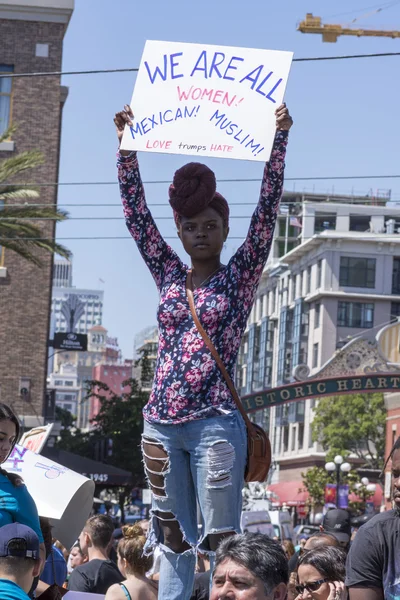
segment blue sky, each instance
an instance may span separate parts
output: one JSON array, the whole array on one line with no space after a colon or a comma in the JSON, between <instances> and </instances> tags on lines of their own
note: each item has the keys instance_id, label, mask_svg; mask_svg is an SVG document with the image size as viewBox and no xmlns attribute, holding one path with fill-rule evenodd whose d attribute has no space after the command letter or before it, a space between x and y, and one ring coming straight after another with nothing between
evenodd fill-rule
<instances>
[{"instance_id":1,"label":"blue sky","mask_svg":"<svg viewBox=\"0 0 400 600\"><path fill-rule=\"evenodd\" d=\"M129 0L76 0L76 6L64 42L63 71L138 67L146 39L203 43L293 51L296 57L326 56L400 51L400 39L341 37L336 44L322 43L321 36L300 34L295 25L309 12L323 17L326 22L347 23L370 8L369 0L337 0L330 2L295 0L280 2L249 0L245 3L234 0L203 0L198 4L180 0L140 2ZM359 175L400 173L399 156L400 124L398 104L400 81L398 76L400 57L338 61L293 63L285 99L295 120L288 150L286 175L290 177ZM62 83L70 88L63 115L60 182L115 181L116 138L112 119L115 112L130 100L135 80L135 73L64 76ZM158 294L132 239L100 240L67 240L63 242L74 252L74 282L76 286L100 288L105 290L104 324L112 336L118 336L125 358L132 356L134 335L147 326L155 323ZM117 185L59 186L59 205L78 204L68 208L72 219L58 227L58 238L105 236L127 237ZM400 179L287 182L287 189L368 193L370 189L392 189L392 198L400 200ZM189 159L181 156L142 153L139 158L143 180L171 180L174 171ZM232 202L245 202L249 207L232 207L232 215L249 217L258 200L259 183L224 183L218 189ZM205 159L218 178L261 178L263 166L259 163L221 159ZM161 232L167 236L176 236L168 201L168 185L146 185L147 202L165 204L152 210L154 217L171 217L158 222ZM360 21L360 26L371 28L400 29L400 2L395 6ZM230 236L244 238L249 219L233 219ZM224 260L228 259L241 242L233 239L227 243ZM184 257L179 240L169 242Z\"/></svg>"}]
</instances>

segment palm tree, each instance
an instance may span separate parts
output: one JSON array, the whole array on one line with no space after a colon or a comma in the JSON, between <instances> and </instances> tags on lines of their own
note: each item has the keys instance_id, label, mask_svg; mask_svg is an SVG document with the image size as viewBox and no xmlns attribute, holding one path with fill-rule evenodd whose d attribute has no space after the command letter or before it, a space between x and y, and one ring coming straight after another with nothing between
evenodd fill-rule
<instances>
[{"instance_id":1,"label":"palm tree","mask_svg":"<svg viewBox=\"0 0 400 600\"><path fill-rule=\"evenodd\" d=\"M43 207L36 204L29 204L28 201L39 198L39 193L37 189L19 184L12 185L5 182L27 170L36 167L44 162L42 153L34 150L20 153L16 156L0 161L0 246L16 253L30 262L38 266L42 264L36 253L36 249L43 249L48 252L69 258L71 254L69 250L52 239L43 237L43 233L39 225L34 222L51 220L56 223L64 221L68 216L67 212L59 210L53 205ZM10 126L0 137L0 143L8 139L15 130L15 126ZM7 205L7 201L14 201L17 200L25 200L25 204Z\"/></svg>"}]
</instances>

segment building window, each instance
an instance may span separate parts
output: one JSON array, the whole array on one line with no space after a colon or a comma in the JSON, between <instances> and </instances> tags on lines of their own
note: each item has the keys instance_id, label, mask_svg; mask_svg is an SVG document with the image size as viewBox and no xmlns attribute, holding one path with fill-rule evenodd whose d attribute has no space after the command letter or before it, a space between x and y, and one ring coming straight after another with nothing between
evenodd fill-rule
<instances>
[{"instance_id":1,"label":"building window","mask_svg":"<svg viewBox=\"0 0 400 600\"><path fill-rule=\"evenodd\" d=\"M10 123L11 111L12 83L12 77L1 77L0 80L0 135L2 135L7 129ZM9 73L13 73L13 66L4 65L0 64L0 73L1 75Z\"/></svg>"},{"instance_id":2,"label":"building window","mask_svg":"<svg viewBox=\"0 0 400 600\"><path fill-rule=\"evenodd\" d=\"M400 258L397 257L393 259L392 284L392 293L395 294L400 294Z\"/></svg>"},{"instance_id":3,"label":"building window","mask_svg":"<svg viewBox=\"0 0 400 600\"><path fill-rule=\"evenodd\" d=\"M55 380L54 383L55 386L63 386L63 381L61 380Z\"/></svg>"},{"instance_id":4,"label":"building window","mask_svg":"<svg viewBox=\"0 0 400 600\"><path fill-rule=\"evenodd\" d=\"M72 387L74 382L69 380L66 380L65 382L65 386L67 386Z\"/></svg>"},{"instance_id":5,"label":"building window","mask_svg":"<svg viewBox=\"0 0 400 600\"><path fill-rule=\"evenodd\" d=\"M338 326L343 327L360 328L367 329L373 327L374 315L374 303L364 303L344 302L342 301L338 303Z\"/></svg>"},{"instance_id":6,"label":"building window","mask_svg":"<svg viewBox=\"0 0 400 600\"><path fill-rule=\"evenodd\" d=\"M289 447L289 426L287 426L283 428L283 452L287 452Z\"/></svg>"},{"instance_id":7,"label":"building window","mask_svg":"<svg viewBox=\"0 0 400 600\"><path fill-rule=\"evenodd\" d=\"M314 326L315 329L319 328L320 324L320 318L321 308L321 304L316 302L315 307Z\"/></svg>"},{"instance_id":8,"label":"building window","mask_svg":"<svg viewBox=\"0 0 400 600\"><path fill-rule=\"evenodd\" d=\"M316 286L318 290L321 286L322 280L322 260L318 260L317 265L317 281Z\"/></svg>"},{"instance_id":9,"label":"building window","mask_svg":"<svg viewBox=\"0 0 400 600\"><path fill-rule=\"evenodd\" d=\"M332 215L320 213L321 214L315 213L315 224L314 229L315 233L319 233L326 230L336 230L336 215Z\"/></svg>"},{"instance_id":10,"label":"building window","mask_svg":"<svg viewBox=\"0 0 400 600\"><path fill-rule=\"evenodd\" d=\"M309 448L313 447L314 446L313 437L312 426L310 423L309 428Z\"/></svg>"},{"instance_id":11,"label":"building window","mask_svg":"<svg viewBox=\"0 0 400 600\"><path fill-rule=\"evenodd\" d=\"M307 275L306 290L306 294L309 294L311 290L311 274L312 272L311 267L310 265L307 269Z\"/></svg>"},{"instance_id":12,"label":"building window","mask_svg":"<svg viewBox=\"0 0 400 600\"><path fill-rule=\"evenodd\" d=\"M299 423L298 428L298 449L302 449L304 445L304 423Z\"/></svg>"},{"instance_id":13,"label":"building window","mask_svg":"<svg viewBox=\"0 0 400 600\"><path fill-rule=\"evenodd\" d=\"M392 302L391 305L391 320L393 321L397 321L400 316L400 302Z\"/></svg>"},{"instance_id":14,"label":"building window","mask_svg":"<svg viewBox=\"0 0 400 600\"><path fill-rule=\"evenodd\" d=\"M363 215L350 215L349 225L350 231L366 232L370 230L370 223L371 217Z\"/></svg>"},{"instance_id":15,"label":"building window","mask_svg":"<svg viewBox=\"0 0 400 600\"><path fill-rule=\"evenodd\" d=\"M340 263L340 278L339 276L340 286L347 286L365 288L375 288L376 259L368 258L346 257L342 256Z\"/></svg>"},{"instance_id":16,"label":"building window","mask_svg":"<svg viewBox=\"0 0 400 600\"><path fill-rule=\"evenodd\" d=\"M313 354L312 367L314 368L318 367L319 351L319 344L317 343L316 342L313 346Z\"/></svg>"}]
</instances>

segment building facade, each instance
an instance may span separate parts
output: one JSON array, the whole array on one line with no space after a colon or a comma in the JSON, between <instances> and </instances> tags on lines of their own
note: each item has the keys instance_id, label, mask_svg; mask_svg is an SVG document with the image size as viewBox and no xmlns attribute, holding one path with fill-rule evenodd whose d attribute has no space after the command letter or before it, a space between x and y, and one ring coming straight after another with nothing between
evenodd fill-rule
<instances>
[{"instance_id":1,"label":"building facade","mask_svg":"<svg viewBox=\"0 0 400 600\"><path fill-rule=\"evenodd\" d=\"M304 202L296 218L299 234L291 250L279 258L279 253L274 254L265 269L240 352L237 371L237 383L242 395L252 394L293 381L293 370L301 365L306 365L312 376L344 345L358 335L369 336L374 339L377 331L400 315L400 236L397 224L400 224L400 209L389 205L381 198L367 204L365 198L330 197L328 202L319 197L315 202L310 195ZM316 400L306 399L255 413L254 417L269 430L274 460L273 483L293 481L293 488L297 490L301 481L301 472L314 465L324 465L325 457L321 447L312 440L311 424Z\"/></svg>"},{"instance_id":2,"label":"building facade","mask_svg":"<svg viewBox=\"0 0 400 600\"><path fill-rule=\"evenodd\" d=\"M104 292L100 290L84 289L73 287L73 279L72 262L62 259L57 259L54 261L53 274L53 282L51 308L51 317L52 327L55 332L65 332L69 331L69 326L62 311L64 303L72 296L76 296L83 306L83 313L75 326L75 333L87 334L92 327L102 324L103 314Z\"/></svg>"},{"instance_id":3,"label":"building facade","mask_svg":"<svg viewBox=\"0 0 400 600\"><path fill-rule=\"evenodd\" d=\"M35 267L11 251L0 250L0 309L2 317L2 326L0 330L0 392L2 401L12 404L26 426L37 425L44 410L51 291L52 257L41 251L42 268ZM1 79L0 110L0 131L4 132L12 121L18 127L11 139L0 144L0 161L28 150L40 150L44 157L44 164L19 177L19 182L56 182L58 178L62 110L67 94L67 89L61 86L60 75L41 77L7 77ZM60 72L62 63L63 40L74 6L74 0L5 0L0 3L0 73L4 75L41 72ZM40 203L50 205L57 203L57 186L41 187ZM42 225L43 237L54 237L54 224L49 220ZM21 395L21 389L28 390L28 395Z\"/></svg>"},{"instance_id":4,"label":"building facade","mask_svg":"<svg viewBox=\"0 0 400 600\"><path fill-rule=\"evenodd\" d=\"M106 384L109 388L111 393L118 395L128 393L130 388L123 384L132 377L132 360L125 360L123 364L99 364L93 367L92 372L92 379ZM98 413L100 409L100 400L95 397L91 397L89 405L89 421L92 421Z\"/></svg>"}]
</instances>

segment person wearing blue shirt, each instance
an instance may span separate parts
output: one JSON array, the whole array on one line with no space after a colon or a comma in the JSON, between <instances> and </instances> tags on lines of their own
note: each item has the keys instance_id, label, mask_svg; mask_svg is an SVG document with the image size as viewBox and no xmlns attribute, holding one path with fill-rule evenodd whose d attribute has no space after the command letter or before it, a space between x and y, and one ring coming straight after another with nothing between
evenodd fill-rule
<instances>
[{"instance_id":1,"label":"person wearing blue shirt","mask_svg":"<svg viewBox=\"0 0 400 600\"><path fill-rule=\"evenodd\" d=\"M9 406L0 402L0 520L0 528L8 524L16 522L23 524L32 529L39 538L41 559L44 564L45 558L45 550L43 537L40 526L38 513L36 505L33 499L22 480L17 474L7 472L1 467L9 458L18 440L20 433L20 425L18 419Z\"/></svg>"},{"instance_id":2,"label":"person wearing blue shirt","mask_svg":"<svg viewBox=\"0 0 400 600\"><path fill-rule=\"evenodd\" d=\"M39 539L35 532L30 528L24 525L17 523L11 523L0 528L0 596L1 600L29 600L28 592L30 591L34 580L38 575L40 571L40 544Z\"/></svg>"},{"instance_id":3,"label":"person wearing blue shirt","mask_svg":"<svg viewBox=\"0 0 400 600\"><path fill-rule=\"evenodd\" d=\"M44 569L40 577L41 581L42 581L50 585L55 583L62 587L65 582L67 578L67 564L63 555L59 548L54 545L53 544L51 552L46 561Z\"/></svg>"}]
</instances>

